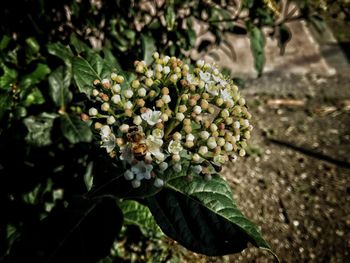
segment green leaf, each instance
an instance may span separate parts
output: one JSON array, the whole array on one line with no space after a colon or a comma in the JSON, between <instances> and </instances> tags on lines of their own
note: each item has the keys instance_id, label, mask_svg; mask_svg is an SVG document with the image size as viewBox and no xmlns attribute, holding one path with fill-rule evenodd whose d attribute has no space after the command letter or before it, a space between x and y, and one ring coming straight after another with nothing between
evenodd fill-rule
<instances>
[{"instance_id":1,"label":"green leaf","mask_svg":"<svg viewBox=\"0 0 350 263\"><path fill-rule=\"evenodd\" d=\"M11 38L9 36L5 35L1 38L0 45L0 51L4 50L8 45L11 40Z\"/></svg>"},{"instance_id":2,"label":"green leaf","mask_svg":"<svg viewBox=\"0 0 350 263\"><path fill-rule=\"evenodd\" d=\"M146 63L148 65L151 63L153 54L156 51L155 40L151 37L147 35L143 34L141 34L142 47L143 53L143 59Z\"/></svg>"},{"instance_id":3,"label":"green leaf","mask_svg":"<svg viewBox=\"0 0 350 263\"><path fill-rule=\"evenodd\" d=\"M97 79L101 81L102 79L108 77L111 73L114 68L104 61L98 54L94 53L89 53L86 59L81 57L75 57L73 60L73 75L75 82L78 87L80 92L84 93L88 96L90 96L93 88L93 81Z\"/></svg>"},{"instance_id":4,"label":"green leaf","mask_svg":"<svg viewBox=\"0 0 350 263\"><path fill-rule=\"evenodd\" d=\"M39 63L36 67L34 71L29 74L25 75L21 80L20 85L21 89L26 89L33 85L35 85L39 83L51 72L50 68L45 64Z\"/></svg>"},{"instance_id":5,"label":"green leaf","mask_svg":"<svg viewBox=\"0 0 350 263\"><path fill-rule=\"evenodd\" d=\"M70 48L63 45L64 44L58 43L50 43L52 44L48 44L47 47L49 54L50 54L59 58L63 60L68 68L71 68L72 62L71 62L73 58L73 54Z\"/></svg>"},{"instance_id":6,"label":"green leaf","mask_svg":"<svg viewBox=\"0 0 350 263\"><path fill-rule=\"evenodd\" d=\"M45 101L44 97L42 93L38 88L33 88L29 94L28 94L23 102L23 105L27 107L33 105L39 105L45 103Z\"/></svg>"},{"instance_id":7,"label":"green leaf","mask_svg":"<svg viewBox=\"0 0 350 263\"><path fill-rule=\"evenodd\" d=\"M17 71L6 66L5 64L1 63L0 62L0 67L3 71L4 72L2 76L0 78L0 90L10 90L11 88L11 84L16 82L18 74L17 75Z\"/></svg>"},{"instance_id":8,"label":"green leaf","mask_svg":"<svg viewBox=\"0 0 350 263\"><path fill-rule=\"evenodd\" d=\"M136 201L130 200L123 200L119 205L124 215L124 222L127 224L135 225L139 227L144 236L159 236L163 234L160 229L156 223L153 216L150 211L148 207L143 205Z\"/></svg>"},{"instance_id":9,"label":"green leaf","mask_svg":"<svg viewBox=\"0 0 350 263\"><path fill-rule=\"evenodd\" d=\"M65 107L72 99L72 94L69 90L70 83L72 78L71 71L66 67L60 67L54 71L49 77L49 93L56 106L61 107Z\"/></svg>"},{"instance_id":10,"label":"green leaf","mask_svg":"<svg viewBox=\"0 0 350 263\"><path fill-rule=\"evenodd\" d=\"M5 94L1 93L0 96L0 122L3 117L6 111L10 109L11 107L11 98L10 94L6 93ZM0 128L0 132L1 134L1 130ZM2 128L4 128L3 126Z\"/></svg>"},{"instance_id":11,"label":"green leaf","mask_svg":"<svg viewBox=\"0 0 350 263\"><path fill-rule=\"evenodd\" d=\"M96 199L87 199L80 197L72 200L66 209L64 206L56 206L49 215L38 224L30 228L24 228L22 235L14 244L10 252L10 262L49 262L53 263L64 262L95 262L100 259L109 255L111 247L115 239L121 228L123 217L121 211L117 205L115 199L109 197L105 197Z\"/></svg>"},{"instance_id":12,"label":"green leaf","mask_svg":"<svg viewBox=\"0 0 350 263\"><path fill-rule=\"evenodd\" d=\"M75 49L78 54L79 54L85 51L89 51L90 50L89 46L79 39L77 38L76 34L72 33L70 37L70 43Z\"/></svg>"},{"instance_id":13,"label":"green leaf","mask_svg":"<svg viewBox=\"0 0 350 263\"><path fill-rule=\"evenodd\" d=\"M265 38L263 33L261 29L257 27L252 25L248 25L248 29L250 40L250 42L251 48L255 63L255 69L257 70L259 77L262 73L265 61L264 49L265 45Z\"/></svg>"},{"instance_id":14,"label":"green leaf","mask_svg":"<svg viewBox=\"0 0 350 263\"><path fill-rule=\"evenodd\" d=\"M74 115L73 115L66 114L61 116L61 129L64 136L70 143L75 144L81 142L91 142L92 138L92 133L88 124L83 121L78 117Z\"/></svg>"},{"instance_id":15,"label":"green leaf","mask_svg":"<svg viewBox=\"0 0 350 263\"><path fill-rule=\"evenodd\" d=\"M35 38L31 37L29 39L28 37L25 41L27 45L28 49L27 50L30 55L33 55L39 52L40 48L40 46Z\"/></svg>"},{"instance_id":16,"label":"green leaf","mask_svg":"<svg viewBox=\"0 0 350 263\"><path fill-rule=\"evenodd\" d=\"M52 143L51 138L51 132L53 124L54 121L57 116L56 114L48 113L44 112L37 116L31 116L24 119L24 123L28 130L28 134L25 138L28 143L39 147L50 145Z\"/></svg>"},{"instance_id":17,"label":"green leaf","mask_svg":"<svg viewBox=\"0 0 350 263\"><path fill-rule=\"evenodd\" d=\"M213 256L228 254L239 252L246 248L248 242L258 247L270 250L269 246L262 237L257 227L247 219L243 215L236 206L232 197L230 188L226 182L218 176L214 175L212 179L208 181L196 175L190 183L184 176L176 176L169 180L163 190L154 196L147 198L149 207L157 222L165 234L174 239L187 248L195 252Z\"/></svg>"},{"instance_id":18,"label":"green leaf","mask_svg":"<svg viewBox=\"0 0 350 263\"><path fill-rule=\"evenodd\" d=\"M166 9L165 15L165 19L168 32L173 30L175 25L176 17L173 4L169 4Z\"/></svg>"}]
</instances>

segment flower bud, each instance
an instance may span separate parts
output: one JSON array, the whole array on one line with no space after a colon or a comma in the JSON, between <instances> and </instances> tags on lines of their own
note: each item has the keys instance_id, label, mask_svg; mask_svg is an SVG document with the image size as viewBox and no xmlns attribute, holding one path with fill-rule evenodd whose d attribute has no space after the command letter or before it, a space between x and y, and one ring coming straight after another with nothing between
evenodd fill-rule
<instances>
[{"instance_id":1,"label":"flower bud","mask_svg":"<svg viewBox=\"0 0 350 263\"><path fill-rule=\"evenodd\" d=\"M179 162L181 158L179 154L173 154L172 156L172 160L175 162Z\"/></svg>"},{"instance_id":2,"label":"flower bud","mask_svg":"<svg viewBox=\"0 0 350 263\"><path fill-rule=\"evenodd\" d=\"M199 114L202 112L202 108L200 106L196 105L195 107L194 105L193 111L194 113Z\"/></svg>"},{"instance_id":3,"label":"flower bud","mask_svg":"<svg viewBox=\"0 0 350 263\"><path fill-rule=\"evenodd\" d=\"M133 123L138 126L139 124L140 126L142 122L142 118L138 115L133 118Z\"/></svg>"},{"instance_id":4,"label":"flower bud","mask_svg":"<svg viewBox=\"0 0 350 263\"><path fill-rule=\"evenodd\" d=\"M145 82L145 84L147 87L151 87L153 84L153 80L151 78L147 78Z\"/></svg>"},{"instance_id":5,"label":"flower bud","mask_svg":"<svg viewBox=\"0 0 350 263\"><path fill-rule=\"evenodd\" d=\"M134 173L131 171L130 170L126 170L124 173L124 178L127 180L133 180L134 178Z\"/></svg>"},{"instance_id":6,"label":"flower bud","mask_svg":"<svg viewBox=\"0 0 350 263\"><path fill-rule=\"evenodd\" d=\"M92 107L92 108L89 109L89 115L92 116L96 116L98 113L97 109Z\"/></svg>"},{"instance_id":7,"label":"flower bud","mask_svg":"<svg viewBox=\"0 0 350 263\"><path fill-rule=\"evenodd\" d=\"M179 112L182 113L186 112L187 110L187 109L186 105L180 105L178 109Z\"/></svg>"},{"instance_id":8,"label":"flower bud","mask_svg":"<svg viewBox=\"0 0 350 263\"><path fill-rule=\"evenodd\" d=\"M202 155L206 155L208 152L208 148L205 146L200 146L199 150L198 151L199 154Z\"/></svg>"},{"instance_id":9,"label":"flower bud","mask_svg":"<svg viewBox=\"0 0 350 263\"><path fill-rule=\"evenodd\" d=\"M142 88L138 89L137 93L138 91L138 96L142 97L146 96L146 89L145 88Z\"/></svg>"},{"instance_id":10,"label":"flower bud","mask_svg":"<svg viewBox=\"0 0 350 263\"><path fill-rule=\"evenodd\" d=\"M169 95L163 95L161 99L163 100L161 101L165 101L163 102L167 104L171 102L171 99Z\"/></svg>"},{"instance_id":11,"label":"flower bud","mask_svg":"<svg viewBox=\"0 0 350 263\"><path fill-rule=\"evenodd\" d=\"M109 89L107 88L110 88L111 85L109 79L104 79L101 81L103 88Z\"/></svg>"},{"instance_id":12,"label":"flower bud","mask_svg":"<svg viewBox=\"0 0 350 263\"><path fill-rule=\"evenodd\" d=\"M140 87L140 83L139 80L135 79L137 80L133 80L131 86L132 88L137 89Z\"/></svg>"},{"instance_id":13,"label":"flower bud","mask_svg":"<svg viewBox=\"0 0 350 263\"><path fill-rule=\"evenodd\" d=\"M207 145L209 149L215 149L213 148L217 147L217 145L216 141L214 137L210 137L207 142Z\"/></svg>"},{"instance_id":14,"label":"flower bud","mask_svg":"<svg viewBox=\"0 0 350 263\"><path fill-rule=\"evenodd\" d=\"M115 93L120 93L121 89L120 85L118 84L116 84L112 86L112 91Z\"/></svg>"},{"instance_id":15,"label":"flower bud","mask_svg":"<svg viewBox=\"0 0 350 263\"><path fill-rule=\"evenodd\" d=\"M163 162L159 164L159 167L160 171L164 171L168 168L168 164L165 162Z\"/></svg>"},{"instance_id":16,"label":"flower bud","mask_svg":"<svg viewBox=\"0 0 350 263\"><path fill-rule=\"evenodd\" d=\"M111 125L115 123L116 121L114 117L115 116L109 116L107 119L107 124Z\"/></svg>"},{"instance_id":17,"label":"flower bud","mask_svg":"<svg viewBox=\"0 0 350 263\"><path fill-rule=\"evenodd\" d=\"M124 97L128 99L132 98L133 94L133 91L131 89L127 89L123 91L123 93Z\"/></svg>"},{"instance_id":18,"label":"flower bud","mask_svg":"<svg viewBox=\"0 0 350 263\"><path fill-rule=\"evenodd\" d=\"M134 181L133 179L131 183L133 188L138 188L142 185L141 184L140 180L134 179Z\"/></svg>"},{"instance_id":19,"label":"flower bud","mask_svg":"<svg viewBox=\"0 0 350 263\"><path fill-rule=\"evenodd\" d=\"M180 141L182 139L182 135L178 132L175 132L172 137L175 141Z\"/></svg>"},{"instance_id":20,"label":"flower bud","mask_svg":"<svg viewBox=\"0 0 350 263\"><path fill-rule=\"evenodd\" d=\"M158 188L165 186L164 185L164 181L162 179L158 178L156 178L154 182L154 186Z\"/></svg>"},{"instance_id":21,"label":"flower bud","mask_svg":"<svg viewBox=\"0 0 350 263\"><path fill-rule=\"evenodd\" d=\"M195 153L192 157L192 161L196 163L198 163L200 161L201 157L200 158L199 154Z\"/></svg>"},{"instance_id":22,"label":"flower bud","mask_svg":"<svg viewBox=\"0 0 350 263\"><path fill-rule=\"evenodd\" d=\"M119 128L119 130L123 133L127 133L129 129L129 125L125 124L122 124Z\"/></svg>"},{"instance_id":23,"label":"flower bud","mask_svg":"<svg viewBox=\"0 0 350 263\"><path fill-rule=\"evenodd\" d=\"M182 171L182 167L180 163L177 163L173 165L173 168L175 172L181 172Z\"/></svg>"},{"instance_id":24,"label":"flower bud","mask_svg":"<svg viewBox=\"0 0 350 263\"><path fill-rule=\"evenodd\" d=\"M181 122L181 120L182 122L185 117L183 113L178 112L177 114L176 112L176 119Z\"/></svg>"},{"instance_id":25,"label":"flower bud","mask_svg":"<svg viewBox=\"0 0 350 263\"><path fill-rule=\"evenodd\" d=\"M109 103L106 102L101 105L101 110L103 111L107 111L111 108L110 107Z\"/></svg>"},{"instance_id":26,"label":"flower bud","mask_svg":"<svg viewBox=\"0 0 350 263\"><path fill-rule=\"evenodd\" d=\"M233 145L231 143L227 142L226 142L224 146L225 151L229 152L233 150Z\"/></svg>"},{"instance_id":27,"label":"flower bud","mask_svg":"<svg viewBox=\"0 0 350 263\"><path fill-rule=\"evenodd\" d=\"M99 95L99 91L97 89L93 89L92 94L94 97L98 96Z\"/></svg>"},{"instance_id":28,"label":"flower bud","mask_svg":"<svg viewBox=\"0 0 350 263\"><path fill-rule=\"evenodd\" d=\"M192 127L189 125L185 125L183 128L186 134L188 134L192 132Z\"/></svg>"}]
</instances>

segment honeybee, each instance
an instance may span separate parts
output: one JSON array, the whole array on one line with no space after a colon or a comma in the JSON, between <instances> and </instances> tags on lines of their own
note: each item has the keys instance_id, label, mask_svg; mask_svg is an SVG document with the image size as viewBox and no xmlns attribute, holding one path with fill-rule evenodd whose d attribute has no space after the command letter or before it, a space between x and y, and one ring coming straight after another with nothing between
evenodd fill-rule
<instances>
[{"instance_id":1,"label":"honeybee","mask_svg":"<svg viewBox=\"0 0 350 263\"><path fill-rule=\"evenodd\" d=\"M147 150L147 146L145 142L145 134L139 130L140 129L136 126L133 126L129 128L129 131L127 135L126 135L128 140L132 145L131 150L133 154L137 160L143 160L145 155L146 155Z\"/></svg>"}]
</instances>

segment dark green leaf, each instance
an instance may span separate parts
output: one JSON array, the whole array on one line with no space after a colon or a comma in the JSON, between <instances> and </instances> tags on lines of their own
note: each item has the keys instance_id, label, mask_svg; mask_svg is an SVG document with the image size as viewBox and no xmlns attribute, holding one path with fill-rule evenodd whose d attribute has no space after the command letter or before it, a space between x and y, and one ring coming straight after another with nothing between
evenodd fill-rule
<instances>
[{"instance_id":1,"label":"dark green leaf","mask_svg":"<svg viewBox=\"0 0 350 263\"><path fill-rule=\"evenodd\" d=\"M73 115L66 114L61 116L61 129L64 136L69 142L73 144L81 142L90 142L92 139L92 133L89 126L83 121L78 117L74 115Z\"/></svg>"},{"instance_id":2,"label":"dark green leaf","mask_svg":"<svg viewBox=\"0 0 350 263\"><path fill-rule=\"evenodd\" d=\"M4 72L2 76L0 78L0 90L5 90L9 91L11 88L11 84L15 83L17 79L17 71L6 66L5 64L1 63L0 62L0 67L3 71Z\"/></svg>"},{"instance_id":3,"label":"dark green leaf","mask_svg":"<svg viewBox=\"0 0 350 263\"><path fill-rule=\"evenodd\" d=\"M230 188L226 182L218 176L214 175L212 179L208 181L196 175L190 183L184 176L176 176L169 180L163 190L154 196L147 198L150 209L157 222L166 235L171 237L190 250L207 255L214 256L239 252L246 248L248 241L259 248L269 249L269 246L261 236L256 226L244 217L235 205Z\"/></svg>"},{"instance_id":4,"label":"dark green leaf","mask_svg":"<svg viewBox=\"0 0 350 263\"><path fill-rule=\"evenodd\" d=\"M5 35L1 38L0 45L0 50L4 50L8 45L11 39L9 36Z\"/></svg>"},{"instance_id":5,"label":"dark green leaf","mask_svg":"<svg viewBox=\"0 0 350 263\"><path fill-rule=\"evenodd\" d=\"M124 215L124 222L127 224L135 225L139 227L144 236L160 236L162 233L155 221L153 216L150 211L148 207L143 205L136 201L130 200L124 200L119 204L122 211Z\"/></svg>"},{"instance_id":6,"label":"dark green leaf","mask_svg":"<svg viewBox=\"0 0 350 263\"><path fill-rule=\"evenodd\" d=\"M115 239L121 228L122 220L122 214L114 199L109 197L104 197L97 199L91 200L83 198L77 198L71 202L67 208L61 206L55 207L49 215L36 227L24 230L23 234L14 245L10 253L11 262L32 262L43 263L49 262L53 263L64 262L81 262L92 263L110 254L110 249Z\"/></svg>"},{"instance_id":7,"label":"dark green leaf","mask_svg":"<svg viewBox=\"0 0 350 263\"><path fill-rule=\"evenodd\" d=\"M249 24L248 28L251 48L254 59L255 65L255 69L257 70L259 77L262 73L265 61L264 49L265 45L265 38L263 33L261 29L255 26Z\"/></svg>"},{"instance_id":8,"label":"dark green leaf","mask_svg":"<svg viewBox=\"0 0 350 263\"><path fill-rule=\"evenodd\" d=\"M54 71L49 77L49 93L55 104L59 107L65 107L72 99L72 94L69 90L69 88L71 80L71 71L66 67L60 67Z\"/></svg>"},{"instance_id":9,"label":"dark green leaf","mask_svg":"<svg viewBox=\"0 0 350 263\"><path fill-rule=\"evenodd\" d=\"M50 43L52 44L48 44L47 49L48 47L48 52L52 55L57 57L63 60L65 63L67 67L71 67L72 63L71 63L73 56L73 54L69 47L67 47L60 43Z\"/></svg>"},{"instance_id":10,"label":"dark green leaf","mask_svg":"<svg viewBox=\"0 0 350 263\"><path fill-rule=\"evenodd\" d=\"M6 94L0 94L0 120L2 119L5 113L5 112L11 108L11 97L9 93L4 93Z\"/></svg>"},{"instance_id":11,"label":"dark green leaf","mask_svg":"<svg viewBox=\"0 0 350 263\"><path fill-rule=\"evenodd\" d=\"M93 88L93 81L97 79L101 81L104 78L109 77L113 69L114 68L107 63L97 54L93 53L89 53L86 59L81 57L75 57L73 60L73 76L77 86L78 86L80 92L84 93L89 97Z\"/></svg>"},{"instance_id":12,"label":"dark green leaf","mask_svg":"<svg viewBox=\"0 0 350 263\"><path fill-rule=\"evenodd\" d=\"M25 139L30 144L41 147L42 146L46 146L50 144L51 144L51 132L54 120L57 116L56 114L48 113L44 112L37 116L31 116L24 119L24 123L28 130L28 133Z\"/></svg>"},{"instance_id":13,"label":"dark green leaf","mask_svg":"<svg viewBox=\"0 0 350 263\"><path fill-rule=\"evenodd\" d=\"M33 55L34 54L38 53L40 49L40 46L35 38L31 37L32 38L28 38L25 40L28 47L28 52Z\"/></svg>"},{"instance_id":14,"label":"dark green leaf","mask_svg":"<svg viewBox=\"0 0 350 263\"><path fill-rule=\"evenodd\" d=\"M33 85L35 85L39 83L51 72L50 68L45 64L39 63L34 71L29 74L25 75L21 80L20 85L21 89L26 89Z\"/></svg>"},{"instance_id":15,"label":"dark green leaf","mask_svg":"<svg viewBox=\"0 0 350 263\"><path fill-rule=\"evenodd\" d=\"M255 0L244 0L243 3L243 5L244 7L249 9L253 7Z\"/></svg>"},{"instance_id":16,"label":"dark green leaf","mask_svg":"<svg viewBox=\"0 0 350 263\"><path fill-rule=\"evenodd\" d=\"M143 53L143 59L146 63L147 65L151 63L153 53L156 51L155 40L151 37L147 35L143 34L141 34L142 47Z\"/></svg>"},{"instance_id":17,"label":"dark green leaf","mask_svg":"<svg viewBox=\"0 0 350 263\"><path fill-rule=\"evenodd\" d=\"M70 43L75 49L78 54L79 54L85 51L89 51L90 50L89 46L79 39L78 38L76 35L77 34L72 33L70 37Z\"/></svg>"},{"instance_id":18,"label":"dark green leaf","mask_svg":"<svg viewBox=\"0 0 350 263\"><path fill-rule=\"evenodd\" d=\"M166 24L168 32L173 30L175 25L176 17L174 9L174 6L171 4L169 4L166 9L165 16Z\"/></svg>"}]
</instances>

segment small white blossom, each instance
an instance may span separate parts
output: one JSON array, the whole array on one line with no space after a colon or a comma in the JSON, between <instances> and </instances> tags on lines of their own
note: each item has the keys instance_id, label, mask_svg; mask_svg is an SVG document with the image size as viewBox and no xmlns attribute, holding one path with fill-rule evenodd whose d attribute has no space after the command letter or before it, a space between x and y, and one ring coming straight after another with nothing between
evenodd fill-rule
<instances>
[{"instance_id":1,"label":"small white blossom","mask_svg":"<svg viewBox=\"0 0 350 263\"><path fill-rule=\"evenodd\" d=\"M200 133L200 137L204 140L207 140L208 139L210 135L209 132L205 131L201 131Z\"/></svg>"},{"instance_id":2,"label":"small white blossom","mask_svg":"<svg viewBox=\"0 0 350 263\"><path fill-rule=\"evenodd\" d=\"M145 74L147 78L149 78L153 77L154 74L152 70L147 70Z\"/></svg>"},{"instance_id":3,"label":"small white blossom","mask_svg":"<svg viewBox=\"0 0 350 263\"><path fill-rule=\"evenodd\" d=\"M132 109L133 107L133 103L130 101L128 101L124 103L124 109Z\"/></svg>"},{"instance_id":4,"label":"small white blossom","mask_svg":"<svg viewBox=\"0 0 350 263\"><path fill-rule=\"evenodd\" d=\"M227 101L232 99L232 95L231 95L229 90L227 88L222 90L221 89L220 94L221 98L225 101Z\"/></svg>"},{"instance_id":5,"label":"small white blossom","mask_svg":"<svg viewBox=\"0 0 350 263\"><path fill-rule=\"evenodd\" d=\"M109 136L111 133L111 128L107 125L105 125L101 127L100 131L100 135L103 136Z\"/></svg>"},{"instance_id":6,"label":"small white blossom","mask_svg":"<svg viewBox=\"0 0 350 263\"><path fill-rule=\"evenodd\" d=\"M120 95L113 95L111 99L114 104L116 104L120 103L121 99Z\"/></svg>"},{"instance_id":7,"label":"small white blossom","mask_svg":"<svg viewBox=\"0 0 350 263\"><path fill-rule=\"evenodd\" d=\"M106 129L103 133L102 128L101 130L101 140L102 144L101 146L102 148L106 148L107 153L108 153L112 152L115 147L115 140L116 138L114 134L110 132L108 133Z\"/></svg>"},{"instance_id":8,"label":"small white blossom","mask_svg":"<svg viewBox=\"0 0 350 263\"><path fill-rule=\"evenodd\" d=\"M209 83L211 76L212 75L208 72L206 72L200 71L199 73L200 79L206 83Z\"/></svg>"},{"instance_id":9,"label":"small white blossom","mask_svg":"<svg viewBox=\"0 0 350 263\"><path fill-rule=\"evenodd\" d=\"M201 113L202 109L199 105L195 105L197 106L194 106L193 111L194 113L199 114Z\"/></svg>"},{"instance_id":10,"label":"small white blossom","mask_svg":"<svg viewBox=\"0 0 350 263\"><path fill-rule=\"evenodd\" d=\"M146 96L146 92L147 92L145 88L142 88L138 89L138 96L142 97Z\"/></svg>"},{"instance_id":11,"label":"small white blossom","mask_svg":"<svg viewBox=\"0 0 350 263\"><path fill-rule=\"evenodd\" d=\"M114 117L115 116L109 116L107 119L107 124L111 125L115 123L116 121Z\"/></svg>"},{"instance_id":12,"label":"small white blossom","mask_svg":"<svg viewBox=\"0 0 350 263\"><path fill-rule=\"evenodd\" d=\"M154 182L154 186L158 188L165 186L164 185L164 181L162 179L158 178L156 178Z\"/></svg>"},{"instance_id":13,"label":"small white blossom","mask_svg":"<svg viewBox=\"0 0 350 263\"><path fill-rule=\"evenodd\" d=\"M178 112L177 114L176 112L176 119L181 122L182 120L183 122L183 120L185 117L186 116L182 113Z\"/></svg>"},{"instance_id":14,"label":"small white blossom","mask_svg":"<svg viewBox=\"0 0 350 263\"><path fill-rule=\"evenodd\" d=\"M227 142L226 142L224 146L225 151L229 152L233 150L233 145L231 143Z\"/></svg>"},{"instance_id":15,"label":"small white blossom","mask_svg":"<svg viewBox=\"0 0 350 263\"><path fill-rule=\"evenodd\" d=\"M89 115L92 116L96 116L98 113L97 109L93 107L89 109Z\"/></svg>"},{"instance_id":16,"label":"small white blossom","mask_svg":"<svg viewBox=\"0 0 350 263\"><path fill-rule=\"evenodd\" d=\"M161 98L164 103L170 103L171 101L171 97L168 95L163 95L162 98Z\"/></svg>"},{"instance_id":17,"label":"small white blossom","mask_svg":"<svg viewBox=\"0 0 350 263\"><path fill-rule=\"evenodd\" d=\"M133 94L133 91L131 89L127 89L123 91L123 93L124 97L129 99L132 98Z\"/></svg>"},{"instance_id":18,"label":"small white blossom","mask_svg":"<svg viewBox=\"0 0 350 263\"><path fill-rule=\"evenodd\" d=\"M158 138L156 138L152 135L148 135L146 140L147 150L154 155L156 155L161 152L161 147L163 144L163 140Z\"/></svg>"},{"instance_id":19,"label":"small white blossom","mask_svg":"<svg viewBox=\"0 0 350 263\"><path fill-rule=\"evenodd\" d=\"M140 125L142 122L142 121L141 117L137 115L137 117L136 115L133 119L133 123L136 125Z\"/></svg>"},{"instance_id":20,"label":"small white blossom","mask_svg":"<svg viewBox=\"0 0 350 263\"><path fill-rule=\"evenodd\" d=\"M141 118L146 121L149 125L153 126L161 121L160 117L162 113L159 111L153 111L149 109L147 109L146 112L141 114Z\"/></svg>"},{"instance_id":21,"label":"small white blossom","mask_svg":"<svg viewBox=\"0 0 350 263\"><path fill-rule=\"evenodd\" d=\"M124 173L124 178L127 180L133 180L134 178L134 173L131 171L130 170L126 170Z\"/></svg>"},{"instance_id":22,"label":"small white blossom","mask_svg":"<svg viewBox=\"0 0 350 263\"><path fill-rule=\"evenodd\" d=\"M113 92L118 93L120 93L121 89L121 86L118 84L116 84L112 86L112 88Z\"/></svg>"},{"instance_id":23,"label":"small white blossom","mask_svg":"<svg viewBox=\"0 0 350 263\"><path fill-rule=\"evenodd\" d=\"M166 66L163 68L163 73L166 74L170 73L170 67Z\"/></svg>"},{"instance_id":24,"label":"small white blossom","mask_svg":"<svg viewBox=\"0 0 350 263\"><path fill-rule=\"evenodd\" d=\"M181 142L177 141L171 140L168 147L168 151L173 154L179 154L180 151L184 149L183 148L181 144Z\"/></svg>"},{"instance_id":25,"label":"small white blossom","mask_svg":"<svg viewBox=\"0 0 350 263\"><path fill-rule=\"evenodd\" d=\"M125 124L122 124L119 128L119 130L123 133L127 133L129 129L129 125Z\"/></svg>"},{"instance_id":26,"label":"small white blossom","mask_svg":"<svg viewBox=\"0 0 350 263\"><path fill-rule=\"evenodd\" d=\"M235 121L233 125L235 129L239 129L240 127L240 122L239 121Z\"/></svg>"},{"instance_id":27,"label":"small white blossom","mask_svg":"<svg viewBox=\"0 0 350 263\"><path fill-rule=\"evenodd\" d=\"M181 172L182 170L182 165L179 163L177 163L173 165L173 168L175 172Z\"/></svg>"},{"instance_id":28,"label":"small white blossom","mask_svg":"<svg viewBox=\"0 0 350 263\"><path fill-rule=\"evenodd\" d=\"M165 162L163 162L159 164L159 167L160 171L164 171L168 168L168 164Z\"/></svg>"},{"instance_id":29,"label":"small white blossom","mask_svg":"<svg viewBox=\"0 0 350 263\"><path fill-rule=\"evenodd\" d=\"M200 146L199 151L198 149L198 153L201 155L204 155L208 153L208 148L205 146Z\"/></svg>"},{"instance_id":30,"label":"small white blossom","mask_svg":"<svg viewBox=\"0 0 350 263\"><path fill-rule=\"evenodd\" d=\"M147 179L148 181L151 177L151 173L153 169L153 167L151 164L147 164L143 161L141 161L131 167L131 171L135 174L137 180Z\"/></svg>"},{"instance_id":31,"label":"small white blossom","mask_svg":"<svg viewBox=\"0 0 350 263\"><path fill-rule=\"evenodd\" d=\"M134 179L131 183L133 188L138 188L142 185L141 184L140 180L135 179L135 181Z\"/></svg>"}]
</instances>

